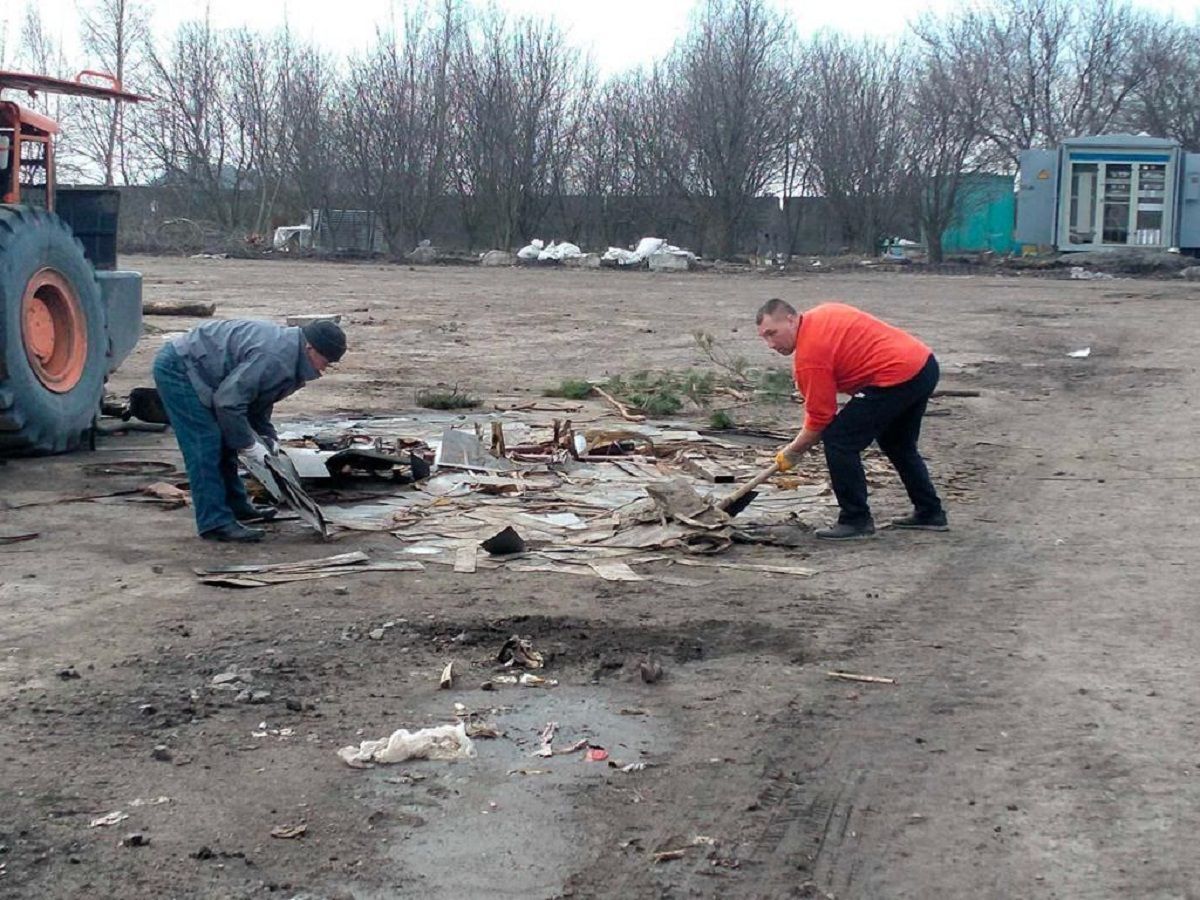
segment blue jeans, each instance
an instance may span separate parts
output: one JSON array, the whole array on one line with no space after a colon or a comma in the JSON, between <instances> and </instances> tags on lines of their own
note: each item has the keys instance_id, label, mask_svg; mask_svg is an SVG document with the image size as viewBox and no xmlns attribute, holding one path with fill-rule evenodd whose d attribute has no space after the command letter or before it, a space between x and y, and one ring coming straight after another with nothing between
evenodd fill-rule
<instances>
[{"instance_id":1,"label":"blue jeans","mask_svg":"<svg viewBox=\"0 0 1200 900\"><path fill-rule=\"evenodd\" d=\"M858 526L871 521L866 480L861 459L862 452L875 440L897 471L913 505L917 516L922 518L938 516L944 510L917 446L922 422L929 398L937 384L940 373L936 359L931 355L919 373L908 381L891 387L867 387L855 394L823 432L822 439L832 487L840 508L839 522Z\"/></svg>"},{"instance_id":2,"label":"blue jeans","mask_svg":"<svg viewBox=\"0 0 1200 900\"><path fill-rule=\"evenodd\" d=\"M155 383L182 453L188 475L197 530L201 535L236 521L235 510L245 511L251 506L239 474L237 452L225 444L214 412L202 404L187 374L184 363L172 345L167 344L158 353L153 368Z\"/></svg>"}]
</instances>

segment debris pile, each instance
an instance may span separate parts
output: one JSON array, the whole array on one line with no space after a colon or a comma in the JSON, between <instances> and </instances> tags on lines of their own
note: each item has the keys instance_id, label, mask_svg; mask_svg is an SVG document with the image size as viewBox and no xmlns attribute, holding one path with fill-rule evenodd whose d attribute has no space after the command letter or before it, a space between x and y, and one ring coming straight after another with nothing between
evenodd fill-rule
<instances>
[{"instance_id":1,"label":"debris pile","mask_svg":"<svg viewBox=\"0 0 1200 900\"><path fill-rule=\"evenodd\" d=\"M324 537L347 531L391 532L400 543L395 554L346 553L318 559L216 567L196 570L203 582L226 587L249 588L374 571L417 571L430 564L450 566L462 574L495 567L520 572L584 575L616 582L651 581L690 588L706 583L694 569L734 568L802 577L816 573L785 559L781 564L714 559L736 542L796 548L806 530L834 503L820 459L807 459L799 469L768 481L745 512L723 509L721 503L768 464L782 436L703 434L688 427L620 421L605 413L575 425L569 420L537 421L535 412L519 410L467 418L448 415L346 422L311 436L286 434L283 451L254 476ZM863 461L872 482L889 471L881 457L870 455ZM394 435L386 440L364 436L366 423L374 432ZM685 576L663 569L676 566L692 568ZM652 573L634 568L657 563ZM350 496L336 488L354 486Z\"/></svg>"}]
</instances>

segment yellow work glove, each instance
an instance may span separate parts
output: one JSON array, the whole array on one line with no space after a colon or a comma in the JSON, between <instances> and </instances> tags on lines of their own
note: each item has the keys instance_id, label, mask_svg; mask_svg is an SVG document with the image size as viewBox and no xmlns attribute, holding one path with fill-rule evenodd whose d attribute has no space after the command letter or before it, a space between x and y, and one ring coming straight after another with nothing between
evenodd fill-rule
<instances>
[{"instance_id":1,"label":"yellow work glove","mask_svg":"<svg viewBox=\"0 0 1200 900\"><path fill-rule=\"evenodd\" d=\"M779 451L775 457L775 463L778 471L784 473L789 471L799 462L799 455L793 453L786 448Z\"/></svg>"}]
</instances>

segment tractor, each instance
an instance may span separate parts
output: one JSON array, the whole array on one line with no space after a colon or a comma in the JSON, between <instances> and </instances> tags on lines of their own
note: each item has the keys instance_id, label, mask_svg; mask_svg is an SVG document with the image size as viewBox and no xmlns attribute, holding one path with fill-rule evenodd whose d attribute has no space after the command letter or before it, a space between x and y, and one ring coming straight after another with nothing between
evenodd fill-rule
<instances>
[{"instance_id":1,"label":"tractor","mask_svg":"<svg viewBox=\"0 0 1200 900\"><path fill-rule=\"evenodd\" d=\"M93 437L107 378L132 351L141 335L142 281L140 273L117 270L115 249L119 196L114 188L56 188L54 137L61 130L54 120L0 96L0 456L61 453L87 446ZM112 77L87 71L72 81L0 70L0 90L56 93L125 102L147 99L124 91ZM108 86L94 83L97 76L111 82Z\"/></svg>"}]
</instances>

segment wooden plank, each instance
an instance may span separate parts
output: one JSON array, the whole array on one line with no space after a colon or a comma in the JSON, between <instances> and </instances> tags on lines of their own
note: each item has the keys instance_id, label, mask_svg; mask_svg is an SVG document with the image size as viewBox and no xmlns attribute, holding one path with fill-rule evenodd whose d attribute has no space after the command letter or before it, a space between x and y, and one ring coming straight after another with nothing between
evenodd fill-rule
<instances>
[{"instance_id":1,"label":"wooden plank","mask_svg":"<svg viewBox=\"0 0 1200 900\"><path fill-rule=\"evenodd\" d=\"M142 309L143 315L194 317L204 318L213 316L216 308L216 302L196 301L144 300Z\"/></svg>"}]
</instances>

